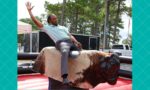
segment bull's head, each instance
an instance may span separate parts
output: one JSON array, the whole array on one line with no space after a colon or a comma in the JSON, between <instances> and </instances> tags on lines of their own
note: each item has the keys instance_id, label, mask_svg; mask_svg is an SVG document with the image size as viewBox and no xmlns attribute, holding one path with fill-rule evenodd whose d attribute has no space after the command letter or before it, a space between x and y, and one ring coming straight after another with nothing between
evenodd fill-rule
<instances>
[{"instance_id":1,"label":"bull's head","mask_svg":"<svg viewBox=\"0 0 150 90\"><path fill-rule=\"evenodd\" d=\"M114 54L107 56L101 56L97 55L91 58L96 58L97 60L92 62L95 62L89 66L91 67L89 67L85 70L84 70L82 74L83 76L83 77L77 80L76 81L77 85L78 84L77 86L83 82L87 82L93 87L94 87L99 84L102 83L106 83L106 82L112 85L116 84L118 76L118 72L120 68L120 66L119 57L117 55Z\"/></svg>"}]
</instances>

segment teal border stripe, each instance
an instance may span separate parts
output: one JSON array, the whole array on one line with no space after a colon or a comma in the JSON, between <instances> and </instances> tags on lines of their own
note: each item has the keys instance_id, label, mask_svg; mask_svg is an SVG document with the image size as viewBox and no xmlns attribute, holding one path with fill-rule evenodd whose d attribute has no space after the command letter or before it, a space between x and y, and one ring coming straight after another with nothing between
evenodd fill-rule
<instances>
[{"instance_id":1,"label":"teal border stripe","mask_svg":"<svg viewBox=\"0 0 150 90\"><path fill-rule=\"evenodd\" d=\"M0 18L0 90L17 90L17 59L17 51L16 53L17 47L16 49L17 45L17 1L15 0L0 0L0 13L1 11Z\"/></svg>"},{"instance_id":2,"label":"teal border stripe","mask_svg":"<svg viewBox=\"0 0 150 90\"><path fill-rule=\"evenodd\" d=\"M133 0L133 90L150 90L150 58L150 5L149 0Z\"/></svg>"}]
</instances>

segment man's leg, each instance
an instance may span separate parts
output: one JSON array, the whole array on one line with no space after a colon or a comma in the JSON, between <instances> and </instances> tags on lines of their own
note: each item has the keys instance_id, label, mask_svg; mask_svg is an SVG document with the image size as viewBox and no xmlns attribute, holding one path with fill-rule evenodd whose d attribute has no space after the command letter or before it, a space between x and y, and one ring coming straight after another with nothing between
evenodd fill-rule
<instances>
[{"instance_id":1,"label":"man's leg","mask_svg":"<svg viewBox=\"0 0 150 90\"><path fill-rule=\"evenodd\" d=\"M68 75L68 52L62 52L61 61L61 75L63 79L64 84L65 83L68 83L67 77Z\"/></svg>"},{"instance_id":2,"label":"man's leg","mask_svg":"<svg viewBox=\"0 0 150 90\"><path fill-rule=\"evenodd\" d=\"M69 55L69 57L73 59L77 58L80 54L80 50L81 51L78 47L73 44L71 44Z\"/></svg>"},{"instance_id":3,"label":"man's leg","mask_svg":"<svg viewBox=\"0 0 150 90\"><path fill-rule=\"evenodd\" d=\"M66 43L62 43L60 44L61 56L62 54L61 59L61 75L63 79L63 83L68 83L68 78L67 80L68 72L68 59L70 48L70 46Z\"/></svg>"}]
</instances>

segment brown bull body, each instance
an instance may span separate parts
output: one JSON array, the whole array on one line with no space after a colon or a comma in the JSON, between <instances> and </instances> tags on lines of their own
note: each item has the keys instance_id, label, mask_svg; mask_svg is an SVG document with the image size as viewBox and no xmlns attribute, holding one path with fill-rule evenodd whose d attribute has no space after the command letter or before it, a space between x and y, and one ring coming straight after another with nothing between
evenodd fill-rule
<instances>
[{"instance_id":1,"label":"brown bull body","mask_svg":"<svg viewBox=\"0 0 150 90\"><path fill-rule=\"evenodd\" d=\"M102 77L98 74L103 74L100 69L99 64L102 58L110 55L110 54L94 50L82 50L79 56L75 59L73 59L69 58L68 63L68 78L71 82L75 83L75 85L80 87L80 85L79 84L83 82L87 82L91 84L92 87L97 85L99 82L100 84L99 79L100 79L104 78ZM61 56L60 52L53 47L46 47L41 51L39 56L37 58L34 65L33 69L38 72L45 75L46 76L59 81L62 81L61 74Z\"/></svg>"}]
</instances>

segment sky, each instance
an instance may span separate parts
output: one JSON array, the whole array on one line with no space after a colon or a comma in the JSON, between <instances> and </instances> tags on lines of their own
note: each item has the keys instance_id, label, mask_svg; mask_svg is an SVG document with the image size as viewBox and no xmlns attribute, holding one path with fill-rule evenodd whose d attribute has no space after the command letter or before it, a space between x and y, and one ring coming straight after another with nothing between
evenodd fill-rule
<instances>
[{"instance_id":1,"label":"sky","mask_svg":"<svg viewBox=\"0 0 150 90\"><path fill-rule=\"evenodd\" d=\"M129 29L129 33L132 34L132 18L131 18L125 14L123 16L122 14L122 19L124 23L124 30L123 28L120 32L120 34L122 38L120 42L122 42L122 40L127 38L128 36L128 31ZM132 0L126 0L126 5L128 6L132 6ZM130 26L129 23L129 19L130 21ZM129 28L128 29L128 27L129 27Z\"/></svg>"},{"instance_id":2,"label":"sky","mask_svg":"<svg viewBox=\"0 0 150 90\"><path fill-rule=\"evenodd\" d=\"M53 4L56 3L64 1L62 0L18 0L18 20L22 18L30 18L30 17L26 8L25 3L28 1L32 2L31 3L34 7L32 11L34 16L40 16L42 14L46 14L44 7L44 2L47 1ZM126 15L122 15L122 19L124 23L124 29L120 30L120 34L122 38L121 39L120 44L122 41L122 40L127 38L128 35L128 29L130 33L131 35L132 33L132 18L130 18ZM131 0L126 0L126 5L129 6L131 5ZM128 28L129 18L130 20L130 25L129 29Z\"/></svg>"},{"instance_id":3,"label":"sky","mask_svg":"<svg viewBox=\"0 0 150 90\"><path fill-rule=\"evenodd\" d=\"M30 3L31 1L31 3L34 7L32 11L35 16L39 16L44 13L45 13L44 5L45 1L47 1L54 4L55 3L61 2L64 0L18 0L18 20L21 18L29 18L30 17L26 8L25 3L29 1Z\"/></svg>"}]
</instances>

